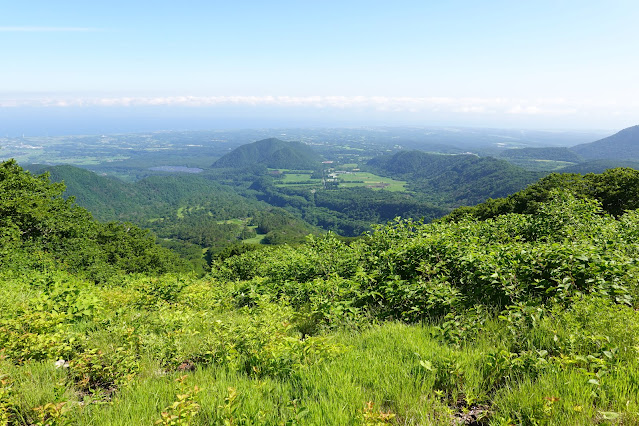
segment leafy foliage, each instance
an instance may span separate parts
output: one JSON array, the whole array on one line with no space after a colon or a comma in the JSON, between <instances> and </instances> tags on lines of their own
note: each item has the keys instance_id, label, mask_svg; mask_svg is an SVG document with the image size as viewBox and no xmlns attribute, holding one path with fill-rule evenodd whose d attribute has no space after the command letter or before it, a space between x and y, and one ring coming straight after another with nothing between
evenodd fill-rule
<instances>
[{"instance_id":1,"label":"leafy foliage","mask_svg":"<svg viewBox=\"0 0 639 426\"><path fill-rule=\"evenodd\" d=\"M307 237L305 244L231 251L212 259L212 273L202 278L177 274L153 274L153 249L142 230L122 224L99 224L59 195L60 188L8 164L3 194L23 193L34 204L13 212L11 197L3 198L3 241L0 274L0 420L9 424L388 424L584 424L616 421L635 425L639 420L639 363L638 264L639 212L622 208L633 201L633 181L624 170L589 180L596 198L551 186L566 181L579 190L585 178L555 177L533 192L519 194L523 212L508 212L478 221L469 214L431 224L398 218L355 240L345 241L332 234ZM53 224L72 213L87 219L58 230ZM275 218L255 216L256 226L277 226ZM96 286L95 274L108 266L110 275Z\"/></svg>"},{"instance_id":2,"label":"leafy foliage","mask_svg":"<svg viewBox=\"0 0 639 426\"><path fill-rule=\"evenodd\" d=\"M524 190L501 199L490 199L474 207L464 207L457 209L443 220L457 220L467 215L482 220L509 213L518 213L533 214L537 212L540 205L550 200L554 191L559 190L566 191L580 198L589 198L599 200L607 213L617 216L622 214L627 210L633 210L639 208L639 171L627 168L618 168L607 170L601 174L589 174L585 175L553 173L541 179Z\"/></svg>"},{"instance_id":3,"label":"leafy foliage","mask_svg":"<svg viewBox=\"0 0 639 426\"><path fill-rule=\"evenodd\" d=\"M477 303L498 307L520 301L542 301L558 297L564 299L583 293L596 293L609 296L620 302L629 301L637 290L626 284L632 282L636 274L633 257L635 252L633 231L626 224L630 216L619 220L603 215L597 201L577 199L568 194L556 193L550 203L541 205L537 216L507 214L486 222L467 221L427 225L401 220L377 229L375 233L348 246L329 235L297 250L287 248L248 253L225 261L219 265L219 277L248 280L260 277L268 279L261 284L262 291L270 291L269 282L277 283L277 295L288 287L279 283L290 281L302 284L336 273L343 279L354 280L356 297L349 301L357 306L367 305L371 311L382 318L413 319L432 317L437 312L448 312L451 308L466 309ZM324 287L313 284L316 292Z\"/></svg>"},{"instance_id":4,"label":"leafy foliage","mask_svg":"<svg viewBox=\"0 0 639 426\"><path fill-rule=\"evenodd\" d=\"M0 234L4 251L0 255L21 261L15 263L45 265L48 259L67 269L87 276L97 281L101 281L118 272L136 272L163 273L171 270L184 269L185 265L171 252L155 244L154 236L128 223L121 224L115 223L100 224L94 220L89 212L73 203L73 199L63 199L64 185L57 183L50 183L47 175L34 176L24 171L12 160L0 164Z\"/></svg>"}]
</instances>

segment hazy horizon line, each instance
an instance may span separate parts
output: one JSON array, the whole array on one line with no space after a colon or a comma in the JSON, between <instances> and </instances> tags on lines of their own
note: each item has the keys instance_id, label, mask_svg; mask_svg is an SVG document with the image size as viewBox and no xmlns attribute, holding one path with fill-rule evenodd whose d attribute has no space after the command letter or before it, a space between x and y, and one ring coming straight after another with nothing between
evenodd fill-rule
<instances>
[{"instance_id":1,"label":"hazy horizon line","mask_svg":"<svg viewBox=\"0 0 639 426\"><path fill-rule=\"evenodd\" d=\"M160 96L60 96L51 95L24 97L20 96L6 97L0 98L0 108L31 107L120 107L153 106L205 107L230 106L310 107L320 109L355 109L368 108L380 111L416 113L426 111L471 114L496 114L547 115L556 116L578 114L583 108L608 107L619 107L615 102L574 101L564 98L544 98L532 99L505 97L400 96L360 96L324 95L298 96L279 95L254 96L248 95L198 96L190 95ZM630 105L632 109L639 105Z\"/></svg>"}]
</instances>

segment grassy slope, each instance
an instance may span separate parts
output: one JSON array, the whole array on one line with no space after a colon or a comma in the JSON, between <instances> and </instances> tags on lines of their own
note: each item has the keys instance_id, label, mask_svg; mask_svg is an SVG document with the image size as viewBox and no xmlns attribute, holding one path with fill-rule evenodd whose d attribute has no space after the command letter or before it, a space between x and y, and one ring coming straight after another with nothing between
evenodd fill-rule
<instances>
[{"instance_id":1,"label":"grassy slope","mask_svg":"<svg viewBox=\"0 0 639 426\"><path fill-rule=\"evenodd\" d=\"M64 270L63 252L57 262L38 251L27 261L13 258L10 244L0 248L0 424L179 424L497 424L637 424L639 420L639 273L637 239L639 232L639 211L630 211L615 218L604 213L598 201L578 198L566 192L551 191L545 202L536 204L535 214L505 214L482 222L463 217L456 222L428 224L398 221L348 245L331 236L310 238L305 246L266 248L217 261L210 275L201 279L176 275L119 274L108 277L99 285ZM9 227L0 237L9 242L19 235ZM617 196L613 178L600 187ZM630 171L612 173L626 182Z\"/></svg>"},{"instance_id":2,"label":"grassy slope","mask_svg":"<svg viewBox=\"0 0 639 426\"><path fill-rule=\"evenodd\" d=\"M391 322L358 331L341 331L300 342L280 321L291 316L291 311L264 303L250 310L231 312L215 304L225 301L203 295L216 292L215 281L189 281L175 302L158 301L149 309L131 308L145 284L142 279L127 289L104 289L99 292L104 308L120 303L119 313L101 314L103 327L99 329L86 320L69 326L68 334L82 337L81 344L104 351L106 366L120 375L116 394L99 386L89 390L78 384L78 371L109 377L90 365L71 361L71 368L55 368L56 357L14 365L7 360L0 361L8 399L14 402L8 409L24 418L18 425L37 421L39 415L32 409L53 402L64 402L59 417L70 424L118 425L149 424L162 418L161 412L176 413L168 407L192 392L194 424L280 424L289 420L304 424L375 424L374 420L397 424L441 424L481 418L494 424L589 424L616 417L629 424L639 421L637 382L639 378L637 357L625 357L623 364L615 359L635 350L627 345L619 345L611 360L600 354L593 363L608 363L606 376L598 377L589 366L568 352L558 357L544 355L541 348L522 357L508 350L514 338L499 319L485 323L480 337L459 345L441 338L441 329L434 325L407 325ZM567 342L579 332L576 344L597 336L613 336L612 343L639 341L639 317L631 308L617 308L602 302L584 302L568 313L558 310L525 334L528 339L552 338L555 334ZM198 352L205 357L207 347L219 355L212 355L208 364L193 357ZM245 371L241 360L252 360L253 369ZM142 343L142 355L135 355L134 346ZM175 380L186 375L184 385ZM132 371L132 378L121 377ZM224 351L224 340L230 344ZM239 355L228 348L235 347Z\"/></svg>"},{"instance_id":3,"label":"grassy slope","mask_svg":"<svg viewBox=\"0 0 639 426\"><path fill-rule=\"evenodd\" d=\"M289 421L299 424L447 424L480 420L486 424L588 424L613 419L632 424L639 421L639 314L633 308L636 304L636 238L639 216L633 212L618 220L600 214L595 204L561 196L534 217L511 215L492 221L426 225L399 223L348 246L328 236L298 248L282 247L251 252L220 262L208 278L124 276L99 287L61 271L5 271L0 282L0 317L3 383L0 407L17 424L29 424L58 418L61 424L149 424L163 416L193 414L192 424L278 424ZM55 361L69 359L69 367L55 368ZM614 304L612 298L633 304Z\"/></svg>"}]
</instances>

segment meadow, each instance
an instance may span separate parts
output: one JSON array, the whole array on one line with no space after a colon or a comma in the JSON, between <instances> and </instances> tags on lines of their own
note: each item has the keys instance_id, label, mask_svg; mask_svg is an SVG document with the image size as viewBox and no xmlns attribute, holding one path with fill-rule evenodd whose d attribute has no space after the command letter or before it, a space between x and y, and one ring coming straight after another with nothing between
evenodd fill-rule
<instances>
[{"instance_id":1,"label":"meadow","mask_svg":"<svg viewBox=\"0 0 639 426\"><path fill-rule=\"evenodd\" d=\"M331 182L337 182L336 188L347 188L364 187L377 190L384 189L388 191L401 192L406 191L406 182L386 177L380 176L370 172L356 171L352 171L352 168L357 168L357 164L348 164L336 167L340 169L349 170L344 173L338 173L336 178L332 178L328 177L330 173L325 170L325 174ZM275 185L279 187L298 186L304 186L308 185L323 188L322 178L313 177L313 171L307 171L307 173L300 173L300 171L292 171L284 169L282 177L276 181Z\"/></svg>"}]
</instances>

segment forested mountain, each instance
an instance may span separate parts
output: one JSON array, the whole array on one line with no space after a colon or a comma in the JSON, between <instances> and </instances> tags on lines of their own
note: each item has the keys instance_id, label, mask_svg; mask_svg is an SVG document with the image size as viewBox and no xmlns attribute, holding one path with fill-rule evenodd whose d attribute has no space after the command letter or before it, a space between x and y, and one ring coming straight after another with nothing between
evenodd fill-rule
<instances>
[{"instance_id":1,"label":"forested mountain","mask_svg":"<svg viewBox=\"0 0 639 426\"><path fill-rule=\"evenodd\" d=\"M296 218L294 226L291 218L285 220L287 225L263 238L261 242L272 243L300 241L300 237L318 227L336 232L344 236L357 236L369 230L371 225L385 222L399 216L431 221L448 213L454 207L465 204L475 204L488 198L512 193L529 183L536 175L517 168L503 161L471 155L441 155L412 151L402 151L392 156L378 157L370 161L371 167L381 173L407 180L411 192L379 191L364 187L310 190L304 187L276 186L277 181L263 165L255 165L229 174L223 169L215 169L196 175L184 174L152 176L133 183L126 183L70 166L31 167L39 172L48 171L54 179L64 181L69 195L74 196L77 202L92 211L99 220L128 220L150 229L162 238L174 241L170 246L177 250L176 241L216 250L233 243L256 238L256 223L251 219L261 212L283 217L292 213ZM198 257L195 248L183 247L181 251L185 256ZM289 213L272 207L287 209Z\"/></svg>"},{"instance_id":2,"label":"forested mountain","mask_svg":"<svg viewBox=\"0 0 639 426\"><path fill-rule=\"evenodd\" d=\"M582 157L568 148L566 147L545 147L543 148L518 148L502 150L499 154L500 158L515 160L519 159L526 160L545 160L571 162L577 163L583 161Z\"/></svg>"},{"instance_id":3,"label":"forested mountain","mask_svg":"<svg viewBox=\"0 0 639 426\"><path fill-rule=\"evenodd\" d=\"M124 218L131 220L134 213L146 210L145 204L149 201L149 197L142 197L135 185L126 183L116 178L101 176L88 170L68 165L49 166L39 165L25 165L24 167L35 174L48 173L52 182L63 182L65 186L65 196L72 195L78 204L92 212L93 216L101 221L118 220Z\"/></svg>"},{"instance_id":4,"label":"forested mountain","mask_svg":"<svg viewBox=\"0 0 639 426\"><path fill-rule=\"evenodd\" d=\"M370 171L406 182L407 191L394 192L361 187L322 185L322 176L328 176L331 165L322 166L316 162L320 158L306 145L271 139L267 139L241 146L220 160L220 164L237 164L232 174L222 167L205 170L198 174L168 174L151 176L133 183L127 183L69 166L30 166L36 172L49 172L53 180L63 180L67 188L66 195L74 196L78 204L89 209L98 220L131 221L152 231L162 238L161 243L180 252L185 259L200 265L200 274L206 266L201 259L202 248L213 255L229 246L245 242L258 243L300 243L306 233L318 232L318 228L334 231L343 236L357 236L369 230L371 225L385 222L399 216L430 221L441 217L457 207L481 203L487 199L508 196L534 182L546 173L526 171L503 160L469 154L448 155L411 151L402 151L373 158L366 166ZM296 169L311 165L305 161L312 157L318 186L292 185L281 175L273 176L266 166L286 166ZM541 155L548 161L576 160L577 155L563 148L509 149L515 159L538 161ZM584 163L579 170L601 170L618 164L619 160L609 162ZM264 233L260 221L281 225ZM278 163L281 159L290 155L292 163ZM292 156L290 149L300 154Z\"/></svg>"},{"instance_id":5,"label":"forested mountain","mask_svg":"<svg viewBox=\"0 0 639 426\"><path fill-rule=\"evenodd\" d=\"M127 221L150 230L159 237L159 243L170 248L193 265L198 274L203 274L208 267L203 256L204 249L209 259L229 247L247 241L266 244L300 243L307 234L320 232L319 230L283 209L276 208L253 197L241 195L236 188L220 184L202 175L179 174L149 177L131 184L72 166L50 166L30 165L30 169L38 173L47 173L53 181L63 183L66 188L64 197L73 197L77 204L89 210L100 221Z\"/></svg>"},{"instance_id":6,"label":"forested mountain","mask_svg":"<svg viewBox=\"0 0 639 426\"><path fill-rule=\"evenodd\" d=\"M496 199L491 199L472 207L466 206L457 209L442 220L456 220L467 215L482 220L510 213L525 214L535 214L541 206L552 198L557 190L563 191L582 199L592 199L597 201L606 213L618 216L629 210L636 210L639 206L639 170L627 168L617 168L607 170L601 174L589 174L585 175L565 173L565 174L554 173L547 176L523 190L504 198Z\"/></svg>"},{"instance_id":7,"label":"forested mountain","mask_svg":"<svg viewBox=\"0 0 639 426\"><path fill-rule=\"evenodd\" d=\"M369 167L381 174L385 174L409 182L409 188L418 193L422 194L435 203L451 206L473 205L483 201L488 198L501 197L514 193L541 177L542 173L530 172L504 161L490 157L479 157L471 154L451 155L432 154L419 151L402 151L392 155L382 156L371 159L368 163Z\"/></svg>"},{"instance_id":8,"label":"forested mountain","mask_svg":"<svg viewBox=\"0 0 639 426\"><path fill-rule=\"evenodd\" d=\"M312 150L309 146L299 142L288 142L273 138L269 138L252 143L240 146L222 157L212 165L216 168L244 168L256 165L263 165L270 168L303 169L313 169L317 167L322 160L321 156Z\"/></svg>"},{"instance_id":9,"label":"forested mountain","mask_svg":"<svg viewBox=\"0 0 639 426\"><path fill-rule=\"evenodd\" d=\"M347 236L356 236L369 230L372 224L383 223L398 216L424 218L428 221L442 216L451 210L447 207L439 207L418 194L377 191L365 187L318 191L313 193L306 189L275 187L273 178L264 170L247 170L231 175L233 186L217 183L218 174L152 176L133 183L127 183L71 166L42 166L30 165L30 169L38 173L48 172L53 181L64 182L66 188L65 196L73 196L78 204L90 210L101 221L116 220L132 221L151 230L163 238L183 241L206 248L219 249L234 242L254 238L256 231L265 235L262 242L267 243L299 242L306 234L316 232L318 227ZM267 232L262 233L260 224L268 215L268 222L281 224L277 230L271 225Z\"/></svg>"},{"instance_id":10,"label":"forested mountain","mask_svg":"<svg viewBox=\"0 0 639 426\"><path fill-rule=\"evenodd\" d=\"M578 154L587 160L596 160L607 159L639 161L639 125L624 129L613 135L594 142L574 146L569 149Z\"/></svg>"},{"instance_id":11,"label":"forested mountain","mask_svg":"<svg viewBox=\"0 0 639 426\"><path fill-rule=\"evenodd\" d=\"M639 170L639 161L618 159L616 160L596 160L588 161L573 165L564 167L557 171L561 173L576 173L583 174L594 173L598 174L614 168L630 168Z\"/></svg>"},{"instance_id":12,"label":"forested mountain","mask_svg":"<svg viewBox=\"0 0 639 426\"><path fill-rule=\"evenodd\" d=\"M99 175L87 170L68 165L52 166L30 165L26 167L35 173L48 173L53 182L63 182L66 188L65 195L74 197L76 202L90 211L98 220L130 220L142 222L150 218L162 217L175 212L180 207L197 206L207 203L216 205L216 209L212 216L219 221L249 215L249 211L267 207L243 197L231 188L227 187L200 175L191 175L187 174L152 176L133 183L124 182L114 178Z\"/></svg>"},{"instance_id":13,"label":"forested mountain","mask_svg":"<svg viewBox=\"0 0 639 426\"><path fill-rule=\"evenodd\" d=\"M120 272L164 273L170 271L186 271L189 267L186 262L180 260L174 253L155 244L155 238L145 231L129 223L102 223L95 221L87 210L62 197L65 185L58 183L50 183L46 175L35 176L25 171L13 161L0 163L0 242L2 247L0 257L6 262L17 262L29 265L50 265L83 275L93 280L100 281Z\"/></svg>"},{"instance_id":14,"label":"forested mountain","mask_svg":"<svg viewBox=\"0 0 639 426\"><path fill-rule=\"evenodd\" d=\"M433 177L445 172L452 166L464 164L478 157L471 154L450 155L426 153L421 151L413 150L411 151L401 151L393 155L380 156L372 159L368 163L368 165L380 170L400 176L408 176L412 175L420 177Z\"/></svg>"},{"instance_id":15,"label":"forested mountain","mask_svg":"<svg viewBox=\"0 0 639 426\"><path fill-rule=\"evenodd\" d=\"M449 208L437 206L418 194L406 193L396 193L388 191L378 191L364 187L311 191L305 188L296 188L278 187L274 185L274 179L269 176L263 176L250 185L256 197L274 206L282 207L294 212L308 223L339 234L343 236L357 236L370 230L372 225L386 222L398 216L411 217L418 219L423 218L427 221L440 217L449 212Z\"/></svg>"}]
</instances>

